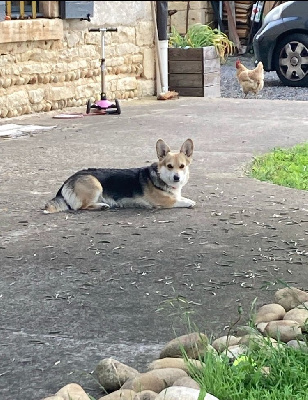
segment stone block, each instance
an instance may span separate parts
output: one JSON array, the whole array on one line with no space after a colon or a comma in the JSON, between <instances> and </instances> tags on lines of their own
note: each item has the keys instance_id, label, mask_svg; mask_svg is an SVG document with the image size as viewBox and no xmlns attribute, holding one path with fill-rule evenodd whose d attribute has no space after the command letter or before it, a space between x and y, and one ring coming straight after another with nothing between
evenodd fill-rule
<instances>
[{"instance_id":1,"label":"stone block","mask_svg":"<svg viewBox=\"0 0 308 400\"><path fill-rule=\"evenodd\" d=\"M3 88L7 88L11 86L12 86L12 79L10 78L5 78L1 80L1 85Z\"/></svg>"},{"instance_id":2,"label":"stone block","mask_svg":"<svg viewBox=\"0 0 308 400\"><path fill-rule=\"evenodd\" d=\"M137 92L136 96L141 97L153 96L155 92L155 82L154 80L138 79L137 82Z\"/></svg>"},{"instance_id":3,"label":"stone block","mask_svg":"<svg viewBox=\"0 0 308 400\"><path fill-rule=\"evenodd\" d=\"M208 97L217 98L221 97L220 83L216 85L208 86L204 87L204 97Z\"/></svg>"},{"instance_id":4,"label":"stone block","mask_svg":"<svg viewBox=\"0 0 308 400\"><path fill-rule=\"evenodd\" d=\"M106 57L109 61L112 57L114 57L118 55L117 50L117 46L113 46L111 45L105 48L106 52ZM98 50L98 55L100 52L100 47Z\"/></svg>"},{"instance_id":5,"label":"stone block","mask_svg":"<svg viewBox=\"0 0 308 400\"><path fill-rule=\"evenodd\" d=\"M78 47L79 57L82 59L88 58L90 59L95 58L99 58L98 55L96 46L90 45L86 46ZM74 51L75 48L69 49L73 51Z\"/></svg>"},{"instance_id":6,"label":"stone block","mask_svg":"<svg viewBox=\"0 0 308 400\"><path fill-rule=\"evenodd\" d=\"M108 60L108 66L114 67L117 66L122 66L124 63L124 57L114 57L110 60Z\"/></svg>"},{"instance_id":7,"label":"stone block","mask_svg":"<svg viewBox=\"0 0 308 400\"><path fill-rule=\"evenodd\" d=\"M21 72L20 69L19 65L18 65L14 64L16 65L12 65L11 70L12 75L15 75L19 77Z\"/></svg>"},{"instance_id":8,"label":"stone block","mask_svg":"<svg viewBox=\"0 0 308 400\"><path fill-rule=\"evenodd\" d=\"M171 26L175 28L179 33L184 34L186 33L186 10L180 11L182 10L178 10L178 12L173 15L171 19Z\"/></svg>"},{"instance_id":9,"label":"stone block","mask_svg":"<svg viewBox=\"0 0 308 400\"><path fill-rule=\"evenodd\" d=\"M1 21L3 25L2 28L2 34L0 38L0 42L2 43L23 42L25 48L27 48L27 42L30 42L38 40L44 41L49 40L63 40L63 21L60 19L41 19L29 19L9 21Z\"/></svg>"},{"instance_id":10,"label":"stone block","mask_svg":"<svg viewBox=\"0 0 308 400\"><path fill-rule=\"evenodd\" d=\"M9 109L13 109L20 106L27 105L29 101L27 92L25 91L27 90L20 90L18 91L14 91L8 94L7 95L7 99L6 97L8 107Z\"/></svg>"},{"instance_id":11,"label":"stone block","mask_svg":"<svg viewBox=\"0 0 308 400\"><path fill-rule=\"evenodd\" d=\"M118 56L124 56L128 54L132 54L139 53L139 47L131 43L122 43L124 44L119 44L116 48L116 53L114 53Z\"/></svg>"},{"instance_id":12,"label":"stone block","mask_svg":"<svg viewBox=\"0 0 308 400\"><path fill-rule=\"evenodd\" d=\"M93 45L97 46L100 45L101 37L100 39L100 34L97 32L86 32L84 36L84 43L87 45Z\"/></svg>"},{"instance_id":13,"label":"stone block","mask_svg":"<svg viewBox=\"0 0 308 400\"><path fill-rule=\"evenodd\" d=\"M186 32L186 13L187 15L186 8L183 10L178 10L178 12L173 15L170 19L171 26L174 26L176 30L180 32L181 34L185 34ZM204 9L190 9L188 15L188 27L197 23L200 23L205 24L207 19L206 14Z\"/></svg>"},{"instance_id":14,"label":"stone block","mask_svg":"<svg viewBox=\"0 0 308 400\"><path fill-rule=\"evenodd\" d=\"M66 70L70 70L67 63L62 62L58 62L53 64L52 65L52 73L62 73L68 71Z\"/></svg>"},{"instance_id":15,"label":"stone block","mask_svg":"<svg viewBox=\"0 0 308 400\"><path fill-rule=\"evenodd\" d=\"M174 9L178 11L185 11L186 13L187 7L187 1L169 1L168 4L168 9ZM189 3L195 3L193 1Z\"/></svg>"},{"instance_id":16,"label":"stone block","mask_svg":"<svg viewBox=\"0 0 308 400\"><path fill-rule=\"evenodd\" d=\"M80 62L76 61L73 61L67 64L67 70L70 71L75 71L80 69ZM63 70L64 72L64 69Z\"/></svg>"},{"instance_id":17,"label":"stone block","mask_svg":"<svg viewBox=\"0 0 308 400\"><path fill-rule=\"evenodd\" d=\"M143 62L143 58L144 58L143 54L139 53L140 54L136 54L132 55L132 63L141 63Z\"/></svg>"},{"instance_id":18,"label":"stone block","mask_svg":"<svg viewBox=\"0 0 308 400\"><path fill-rule=\"evenodd\" d=\"M86 84L76 86L75 92L74 96L77 98L84 98L82 97L90 98L99 92L99 88L98 88L96 83L84 83Z\"/></svg>"},{"instance_id":19,"label":"stone block","mask_svg":"<svg viewBox=\"0 0 308 400\"><path fill-rule=\"evenodd\" d=\"M74 97L75 94L74 87L70 86L53 86L49 88L48 93L48 100L54 101L58 101L64 99L68 99Z\"/></svg>"},{"instance_id":20,"label":"stone block","mask_svg":"<svg viewBox=\"0 0 308 400\"><path fill-rule=\"evenodd\" d=\"M64 36L64 40L66 40L68 48L76 47L76 45L80 42L80 38L76 32L66 32Z\"/></svg>"},{"instance_id":21,"label":"stone block","mask_svg":"<svg viewBox=\"0 0 308 400\"><path fill-rule=\"evenodd\" d=\"M55 51L48 50L42 49L37 48L29 53L28 61L31 61L40 63L45 61L46 62L50 62L48 61L55 62L58 60L58 53Z\"/></svg>"},{"instance_id":22,"label":"stone block","mask_svg":"<svg viewBox=\"0 0 308 400\"><path fill-rule=\"evenodd\" d=\"M13 74L13 70L11 66L9 65L4 66L6 67L1 68L1 76L4 77L11 76Z\"/></svg>"},{"instance_id":23,"label":"stone block","mask_svg":"<svg viewBox=\"0 0 308 400\"><path fill-rule=\"evenodd\" d=\"M79 64L79 69L86 68L87 68L88 65L86 60L80 59Z\"/></svg>"},{"instance_id":24,"label":"stone block","mask_svg":"<svg viewBox=\"0 0 308 400\"><path fill-rule=\"evenodd\" d=\"M218 58L213 58L211 59L205 59L203 63L204 67L203 68L204 73L213 72L221 71L220 70L220 59Z\"/></svg>"},{"instance_id":25,"label":"stone block","mask_svg":"<svg viewBox=\"0 0 308 400\"><path fill-rule=\"evenodd\" d=\"M37 74L50 73L52 70L52 64L43 62L43 63L34 62L30 63L32 62L22 65L21 72L23 74L32 74L30 75Z\"/></svg>"},{"instance_id":26,"label":"stone block","mask_svg":"<svg viewBox=\"0 0 308 400\"><path fill-rule=\"evenodd\" d=\"M204 59L214 59L218 58L217 52L215 46L205 46L207 47L203 47L203 51Z\"/></svg>"},{"instance_id":27,"label":"stone block","mask_svg":"<svg viewBox=\"0 0 308 400\"><path fill-rule=\"evenodd\" d=\"M42 101L44 98L44 89L38 88L39 89L30 90L28 91L29 101L33 104L42 102Z\"/></svg>"},{"instance_id":28,"label":"stone block","mask_svg":"<svg viewBox=\"0 0 308 400\"><path fill-rule=\"evenodd\" d=\"M119 76L117 83L117 90L120 91L124 91L133 90L137 88L137 83L135 78L133 77L128 77L120 78Z\"/></svg>"},{"instance_id":29,"label":"stone block","mask_svg":"<svg viewBox=\"0 0 308 400\"><path fill-rule=\"evenodd\" d=\"M106 82L107 87L107 91L108 93L115 92L117 89L117 79L114 79L114 77L107 77Z\"/></svg>"},{"instance_id":30,"label":"stone block","mask_svg":"<svg viewBox=\"0 0 308 400\"><path fill-rule=\"evenodd\" d=\"M139 46L152 46L154 43L154 35L153 22L151 21L140 21L136 26L136 45Z\"/></svg>"},{"instance_id":31,"label":"stone block","mask_svg":"<svg viewBox=\"0 0 308 400\"><path fill-rule=\"evenodd\" d=\"M145 50L144 48L143 67L143 77L147 79L154 79L155 77L155 57L154 48L146 48Z\"/></svg>"},{"instance_id":32,"label":"stone block","mask_svg":"<svg viewBox=\"0 0 308 400\"><path fill-rule=\"evenodd\" d=\"M13 56L10 54L2 54L0 58L1 75L3 74L2 67L4 67L8 65L8 64L12 64L14 61ZM5 46L3 45L0 46L0 50L2 52L9 51L4 49L2 51L1 48Z\"/></svg>"},{"instance_id":33,"label":"stone block","mask_svg":"<svg viewBox=\"0 0 308 400\"><path fill-rule=\"evenodd\" d=\"M135 42L136 32L136 28L134 27L122 27L118 29L118 32L113 35L112 39L112 43L115 44L118 42L119 43L133 43Z\"/></svg>"},{"instance_id":34,"label":"stone block","mask_svg":"<svg viewBox=\"0 0 308 400\"><path fill-rule=\"evenodd\" d=\"M209 1L190 1L190 10L199 10L211 7L211 6Z\"/></svg>"},{"instance_id":35,"label":"stone block","mask_svg":"<svg viewBox=\"0 0 308 400\"><path fill-rule=\"evenodd\" d=\"M214 72L210 73L204 74L204 86L219 85L220 83L220 72Z\"/></svg>"},{"instance_id":36,"label":"stone block","mask_svg":"<svg viewBox=\"0 0 308 400\"><path fill-rule=\"evenodd\" d=\"M204 10L199 10L201 9L195 10L197 9L193 10L191 9L189 12L188 22L188 26L194 25L194 24L198 23L205 24L205 14Z\"/></svg>"}]
</instances>

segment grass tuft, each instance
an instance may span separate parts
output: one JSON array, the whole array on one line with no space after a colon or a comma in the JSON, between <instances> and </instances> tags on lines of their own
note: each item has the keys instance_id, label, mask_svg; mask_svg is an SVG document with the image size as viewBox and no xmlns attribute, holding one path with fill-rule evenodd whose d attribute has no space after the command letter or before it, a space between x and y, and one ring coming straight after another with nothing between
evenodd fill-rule
<instances>
[{"instance_id":1,"label":"grass tuft","mask_svg":"<svg viewBox=\"0 0 308 400\"><path fill-rule=\"evenodd\" d=\"M308 143L300 144L288 149L277 148L272 152L259 157L256 157L253 162L250 169L250 175L255 178L261 181L265 181L282 186L303 190L308 190Z\"/></svg>"},{"instance_id":2,"label":"grass tuft","mask_svg":"<svg viewBox=\"0 0 308 400\"><path fill-rule=\"evenodd\" d=\"M199 384L202 390L215 396L221 400L257 400L255 399L275 400L306 399L308 391L308 383L307 378L308 370L307 355L296 349L282 345L277 348L272 346L264 337L264 345L250 349L242 361L234 366L223 353L219 358L209 351L201 361L203 366L200 370L193 364L188 365L190 374ZM264 367L266 367L269 372L265 372Z\"/></svg>"}]
</instances>

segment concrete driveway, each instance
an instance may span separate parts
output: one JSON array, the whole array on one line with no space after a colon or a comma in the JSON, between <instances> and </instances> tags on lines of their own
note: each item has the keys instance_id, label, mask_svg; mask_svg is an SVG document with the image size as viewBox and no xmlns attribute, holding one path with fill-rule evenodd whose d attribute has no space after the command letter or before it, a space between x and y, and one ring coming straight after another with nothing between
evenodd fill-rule
<instances>
[{"instance_id":1,"label":"concrete driveway","mask_svg":"<svg viewBox=\"0 0 308 400\"><path fill-rule=\"evenodd\" d=\"M0 200L0 305L0 392L5 400L38 400L54 393L68 382L78 382L96 399L103 393L90 373L102 358L113 357L142 371L155 359L166 342L188 331L185 315L203 331L214 336L225 334L227 327L237 320L239 303L244 310L241 324L248 320L251 305L255 298L257 307L273 300L273 294L284 282L308 290L307 256L308 210L307 192L290 189L254 180L245 176L245 168L254 156L278 147L288 147L308 140L307 102L270 101L264 100L184 98L166 102L154 100L122 102L122 116L89 116L77 119L52 119L53 113L2 120L1 124L14 123L18 124L57 125L55 129L0 142L1 195ZM103 212L84 212L44 215L40 210L69 175L84 167L136 167L156 160L155 143L161 137L174 149L178 149L187 137L194 139L195 149L190 180L182 193L198 202L196 208L152 211L135 209ZM177 301L181 295L186 301Z\"/></svg>"}]
</instances>

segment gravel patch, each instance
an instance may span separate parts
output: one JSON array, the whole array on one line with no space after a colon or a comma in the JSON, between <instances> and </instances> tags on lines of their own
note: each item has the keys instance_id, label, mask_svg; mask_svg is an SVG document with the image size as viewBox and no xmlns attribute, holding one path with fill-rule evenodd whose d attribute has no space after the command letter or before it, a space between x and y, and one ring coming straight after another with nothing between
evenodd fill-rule
<instances>
[{"instance_id":1,"label":"gravel patch","mask_svg":"<svg viewBox=\"0 0 308 400\"><path fill-rule=\"evenodd\" d=\"M260 93L259 93L257 98L262 99L308 101L308 87L292 87L284 86L280 81L275 71L271 72L265 72L265 76L264 87ZM226 98L243 98L243 94L236 78L235 62L238 57L246 67L251 69L254 68L254 58L251 56L246 56L234 57L229 57L226 63L221 66L221 97ZM250 93L246 98L255 98L254 94Z\"/></svg>"}]
</instances>

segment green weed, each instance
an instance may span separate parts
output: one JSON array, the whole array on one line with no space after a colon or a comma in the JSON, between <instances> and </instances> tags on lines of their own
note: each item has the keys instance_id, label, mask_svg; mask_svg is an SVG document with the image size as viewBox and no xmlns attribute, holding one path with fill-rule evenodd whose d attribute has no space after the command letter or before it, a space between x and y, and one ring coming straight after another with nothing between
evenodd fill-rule
<instances>
[{"instance_id":1,"label":"green weed","mask_svg":"<svg viewBox=\"0 0 308 400\"><path fill-rule=\"evenodd\" d=\"M276 348L264 338L264 344L261 346L253 346L247 353L243 360L236 365L232 365L227 357L222 354L219 358L209 351L201 361L203 366L201 369L196 368L194 364L189 364L190 375L198 382L202 390L212 394L221 400L256 400L260 399L273 400L306 400L308 389L307 375L308 371L307 354L282 344ZM263 367L267 367L266 371Z\"/></svg>"},{"instance_id":2,"label":"green weed","mask_svg":"<svg viewBox=\"0 0 308 400\"><path fill-rule=\"evenodd\" d=\"M303 190L308 190L308 143L300 144L288 149L277 148L272 152L255 158L251 166L249 175L261 181L267 181L278 185Z\"/></svg>"}]
</instances>

